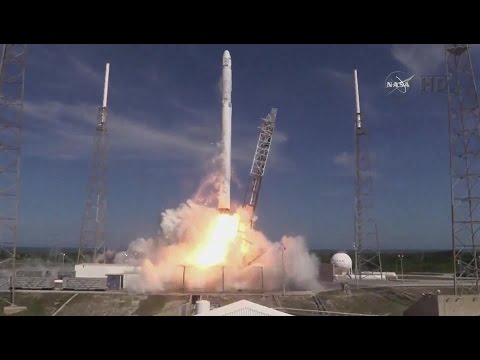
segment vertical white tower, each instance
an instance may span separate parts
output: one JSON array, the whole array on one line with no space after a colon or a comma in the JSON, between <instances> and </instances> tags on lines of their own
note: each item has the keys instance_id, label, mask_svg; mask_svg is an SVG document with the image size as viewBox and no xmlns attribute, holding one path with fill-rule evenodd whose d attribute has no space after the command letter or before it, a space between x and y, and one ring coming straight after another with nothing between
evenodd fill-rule
<instances>
[{"instance_id":1,"label":"vertical white tower","mask_svg":"<svg viewBox=\"0 0 480 360\"><path fill-rule=\"evenodd\" d=\"M109 82L109 69L110 65L108 62L106 65L105 75L104 86L103 102L102 104L105 109L107 106L108 88Z\"/></svg>"},{"instance_id":2,"label":"vertical white tower","mask_svg":"<svg viewBox=\"0 0 480 360\"><path fill-rule=\"evenodd\" d=\"M356 116L356 128L359 129L362 127L361 117L360 108L359 93L358 84L358 80L357 69L354 69L354 80L355 96Z\"/></svg>"},{"instance_id":3,"label":"vertical white tower","mask_svg":"<svg viewBox=\"0 0 480 360\"><path fill-rule=\"evenodd\" d=\"M232 86L232 66L231 57L229 51L225 50L223 54L222 85L222 174L219 197L218 206L219 211L228 213L230 210L230 194L231 172L231 146L232 112L232 104L231 100Z\"/></svg>"}]
</instances>

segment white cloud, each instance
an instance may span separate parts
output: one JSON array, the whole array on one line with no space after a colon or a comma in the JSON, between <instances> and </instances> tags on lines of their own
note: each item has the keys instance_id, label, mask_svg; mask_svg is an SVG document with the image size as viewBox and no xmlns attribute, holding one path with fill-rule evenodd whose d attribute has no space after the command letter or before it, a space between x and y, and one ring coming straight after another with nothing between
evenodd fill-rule
<instances>
[{"instance_id":1,"label":"white cloud","mask_svg":"<svg viewBox=\"0 0 480 360\"><path fill-rule=\"evenodd\" d=\"M348 170L348 174L351 175L355 167L354 160L354 154L349 152L343 152L336 154L333 158L333 162L344 170ZM381 175L374 169L371 170L367 170L363 172L365 176L370 176L375 178ZM375 152L369 152L370 161L372 166L374 166L377 157Z\"/></svg>"},{"instance_id":2,"label":"white cloud","mask_svg":"<svg viewBox=\"0 0 480 360\"><path fill-rule=\"evenodd\" d=\"M77 58L69 55L69 59L73 65L74 69L78 74L82 78L97 84L103 84L104 80L104 68L95 70L91 67Z\"/></svg>"},{"instance_id":3,"label":"white cloud","mask_svg":"<svg viewBox=\"0 0 480 360\"><path fill-rule=\"evenodd\" d=\"M141 117L135 116L131 117L110 111L109 118L109 146L116 155L125 158L154 156L163 159L168 159L189 156L197 159L214 153L215 147L210 144L207 139L187 135L188 131L162 130L147 124ZM25 102L25 109L26 115L43 123L45 129L49 134L45 142L47 146L43 143L38 144L41 149L35 149L31 155L53 157L72 159L85 156L92 148L94 129L97 118L97 109L94 105L84 104L67 104L51 101L40 103Z\"/></svg>"},{"instance_id":4,"label":"white cloud","mask_svg":"<svg viewBox=\"0 0 480 360\"><path fill-rule=\"evenodd\" d=\"M200 163L213 157L217 148L216 143L219 139L216 129L209 126L206 122L209 118L208 111L189 109L193 114L193 118L197 119L199 114L203 114L203 120L195 121L175 121L175 127L166 130L152 124L158 124L159 120L151 115L138 112L133 112L128 115L113 112L109 112L109 147L112 154L117 158L129 159L136 158L166 160L175 160L191 159ZM27 156L69 160L88 157L93 149L93 137L97 117L98 107L90 104L67 104L55 101L37 102L26 102L24 108L28 123L26 131L26 146L25 152ZM232 159L244 164L251 163L254 155L257 137L243 137L235 140L232 151ZM277 130L269 159L270 166L287 166L290 162L283 156L281 145L286 142L288 136Z\"/></svg>"},{"instance_id":5,"label":"white cloud","mask_svg":"<svg viewBox=\"0 0 480 360\"><path fill-rule=\"evenodd\" d=\"M402 44L400 45L393 45L391 51L393 58L408 69L412 73L420 75L432 75L439 71L439 66L444 63L445 59L444 50L444 46L441 44ZM392 69L392 71L397 70L404 70L402 69Z\"/></svg>"},{"instance_id":6,"label":"white cloud","mask_svg":"<svg viewBox=\"0 0 480 360\"><path fill-rule=\"evenodd\" d=\"M180 160L189 159L199 162L206 160L214 155L217 148L216 144L220 139L220 112L212 109L197 108L183 102L176 96L170 92L170 96L165 99L175 110L175 119L165 119L160 115L132 110L124 112L109 111L109 152L117 158L139 158L165 160L176 159ZM75 103L66 103L58 101L25 101L26 124L25 155L57 159L76 159L90 156L93 146L93 139L99 104ZM63 53L70 73L80 80L94 85L99 89L103 88L104 68L95 68L78 58L65 53L64 48L42 47L36 46L36 53L40 58L51 57ZM234 119L241 128L233 137L232 160L249 165L253 159L256 144L258 137L257 127L250 122ZM268 166L287 167L291 164L282 152L282 145L288 140L284 133L276 131ZM198 56L197 49L188 47L184 50L194 57ZM110 85L111 92L115 93L116 89ZM161 124L172 124L165 128ZM58 84L61 89L63 84Z\"/></svg>"},{"instance_id":7,"label":"white cloud","mask_svg":"<svg viewBox=\"0 0 480 360\"><path fill-rule=\"evenodd\" d=\"M375 123L386 120L384 119L393 115L388 111L379 111L377 106L375 104L375 99L378 99L379 88L377 82L373 85L367 81L367 77L363 78L361 68L358 73L359 83L360 103L363 120L367 128L369 128L369 123ZM333 84L339 93L350 96L351 106L352 110L354 106L353 68L351 72L346 72L331 68L321 68L317 69L317 73L324 78L328 80L328 83ZM352 114L351 120L352 128L354 125L354 117Z\"/></svg>"},{"instance_id":8,"label":"white cloud","mask_svg":"<svg viewBox=\"0 0 480 360\"><path fill-rule=\"evenodd\" d=\"M284 143L288 141L288 138L286 134L278 130L276 130L274 134L274 139L275 143Z\"/></svg>"},{"instance_id":9,"label":"white cloud","mask_svg":"<svg viewBox=\"0 0 480 360\"><path fill-rule=\"evenodd\" d=\"M341 152L343 153L336 154L333 159L333 161L335 164L340 166L349 170L353 168L354 161L354 157L352 153L345 152Z\"/></svg>"},{"instance_id":10,"label":"white cloud","mask_svg":"<svg viewBox=\"0 0 480 360\"><path fill-rule=\"evenodd\" d=\"M443 73L446 71L445 66L445 55L444 44L403 44L399 45L393 45L391 51L393 58L408 69L412 73L420 75L432 75L438 73ZM475 64L480 55L480 46L477 44L470 44L470 52L472 56L472 60Z\"/></svg>"},{"instance_id":11,"label":"white cloud","mask_svg":"<svg viewBox=\"0 0 480 360\"><path fill-rule=\"evenodd\" d=\"M334 84L336 84L342 88L349 86L349 88L353 88L353 68L351 73L349 73L332 68L327 68L321 67L323 68L318 68L314 71L321 76L326 78Z\"/></svg>"}]
</instances>

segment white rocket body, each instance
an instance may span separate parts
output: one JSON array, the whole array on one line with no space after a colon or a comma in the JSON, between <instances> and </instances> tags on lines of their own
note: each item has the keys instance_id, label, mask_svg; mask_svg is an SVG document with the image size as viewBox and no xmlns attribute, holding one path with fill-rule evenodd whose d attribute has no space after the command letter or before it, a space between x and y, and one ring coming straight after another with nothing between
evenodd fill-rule
<instances>
[{"instance_id":1,"label":"white rocket body","mask_svg":"<svg viewBox=\"0 0 480 360\"><path fill-rule=\"evenodd\" d=\"M232 119L232 104L231 100L232 86L232 64L230 54L228 50L225 50L223 56L222 83L222 172L219 197L218 208L220 212L230 212L230 195L231 173L231 141Z\"/></svg>"}]
</instances>

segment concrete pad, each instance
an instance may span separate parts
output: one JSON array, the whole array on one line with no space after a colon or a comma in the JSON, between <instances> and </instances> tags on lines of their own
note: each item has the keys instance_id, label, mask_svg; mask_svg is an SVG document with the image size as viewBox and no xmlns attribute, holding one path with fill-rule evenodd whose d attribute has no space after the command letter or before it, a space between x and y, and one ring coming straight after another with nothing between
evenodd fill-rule
<instances>
[{"instance_id":1,"label":"concrete pad","mask_svg":"<svg viewBox=\"0 0 480 360\"><path fill-rule=\"evenodd\" d=\"M480 295L470 294L472 295L437 295L429 294L424 296L408 309L404 312L404 316L480 316Z\"/></svg>"},{"instance_id":2,"label":"concrete pad","mask_svg":"<svg viewBox=\"0 0 480 360\"><path fill-rule=\"evenodd\" d=\"M11 305L4 307L4 314L7 315L15 314L16 313L27 310L27 307L23 306Z\"/></svg>"}]
</instances>

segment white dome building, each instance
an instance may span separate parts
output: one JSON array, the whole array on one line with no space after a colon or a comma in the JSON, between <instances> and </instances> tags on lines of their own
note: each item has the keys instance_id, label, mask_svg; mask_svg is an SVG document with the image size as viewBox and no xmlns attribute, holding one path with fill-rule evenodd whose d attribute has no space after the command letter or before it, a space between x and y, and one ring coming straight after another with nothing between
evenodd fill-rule
<instances>
[{"instance_id":1,"label":"white dome building","mask_svg":"<svg viewBox=\"0 0 480 360\"><path fill-rule=\"evenodd\" d=\"M331 259L331 263L333 264L334 268L334 273L337 275L348 275L352 273L352 261L351 257L347 254L343 252L339 252L339 253L334 254Z\"/></svg>"}]
</instances>

